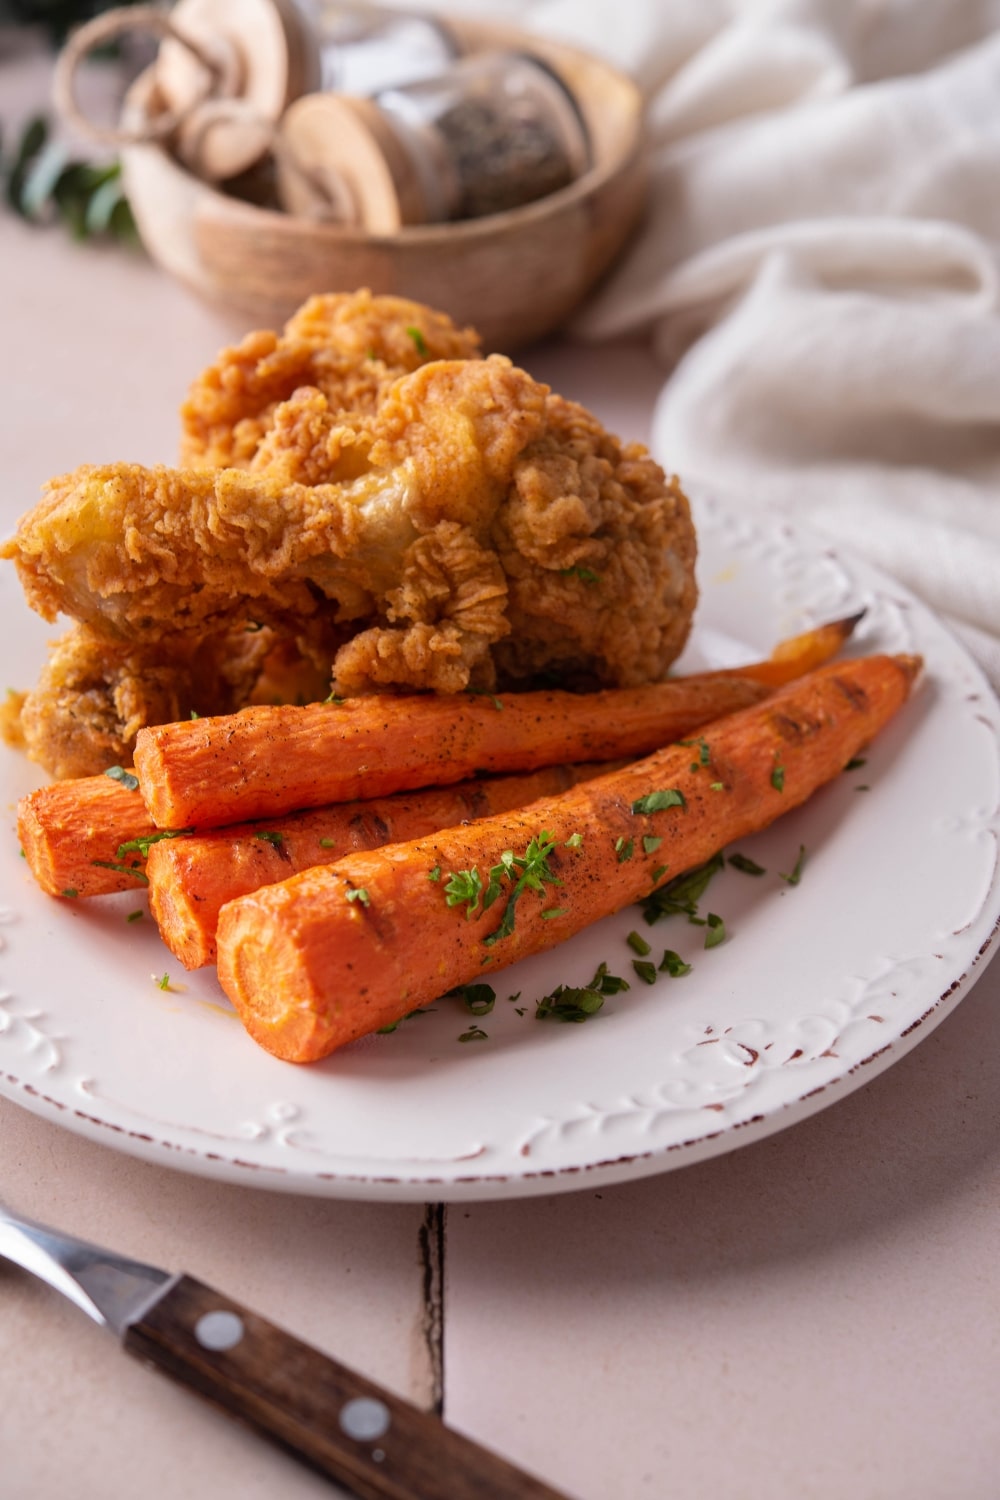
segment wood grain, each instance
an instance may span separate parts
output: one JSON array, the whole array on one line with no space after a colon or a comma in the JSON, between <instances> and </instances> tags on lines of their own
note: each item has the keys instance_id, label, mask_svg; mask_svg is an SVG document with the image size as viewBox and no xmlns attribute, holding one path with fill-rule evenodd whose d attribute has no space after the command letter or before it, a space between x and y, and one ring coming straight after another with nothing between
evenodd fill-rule
<instances>
[{"instance_id":1,"label":"wood grain","mask_svg":"<svg viewBox=\"0 0 1000 1500\"><path fill-rule=\"evenodd\" d=\"M251 1426L363 1500L566 1500L557 1492L445 1426L437 1417L423 1412L193 1278L182 1276L144 1316L129 1327L124 1340L127 1350ZM341 1424L345 1406L358 1399L381 1404L386 1420L384 1430L372 1437L351 1437ZM206 1348L195 1333L201 1319L218 1312L237 1316L244 1336L229 1349Z\"/></svg>"}]
</instances>

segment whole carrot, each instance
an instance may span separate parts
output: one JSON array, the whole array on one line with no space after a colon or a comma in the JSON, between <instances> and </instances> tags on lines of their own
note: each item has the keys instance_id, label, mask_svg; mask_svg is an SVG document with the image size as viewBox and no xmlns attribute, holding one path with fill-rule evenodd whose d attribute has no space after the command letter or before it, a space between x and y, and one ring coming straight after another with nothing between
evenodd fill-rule
<instances>
[{"instance_id":1,"label":"whole carrot","mask_svg":"<svg viewBox=\"0 0 1000 1500\"><path fill-rule=\"evenodd\" d=\"M349 853L412 839L449 826L515 809L544 796L551 796L610 769L606 763L581 766L547 768L538 772L476 779L444 788L429 788L287 816L270 823L236 825L150 846L145 872L150 908L165 944L189 970L214 962L216 954L216 928L220 909L228 901L312 867L334 863Z\"/></svg>"},{"instance_id":2,"label":"whole carrot","mask_svg":"<svg viewBox=\"0 0 1000 1500\"><path fill-rule=\"evenodd\" d=\"M308 706L259 706L231 715L145 728L138 733L134 766L150 817L159 828L209 827L430 785L448 784L485 771L496 773L535 769L548 765L634 757L684 735L713 718L762 699L768 687L743 678L693 676L642 687L576 694L558 690L499 694L368 696Z\"/></svg>"},{"instance_id":3,"label":"whole carrot","mask_svg":"<svg viewBox=\"0 0 1000 1500\"><path fill-rule=\"evenodd\" d=\"M450 989L553 946L708 858L728 842L760 830L837 774L905 701L919 664L916 658L876 656L827 666L749 708L710 725L693 748L675 746L515 813L347 858L236 900L221 909L218 933L218 976L251 1036L279 1058L312 1062L361 1035L392 1023Z\"/></svg>"}]
</instances>

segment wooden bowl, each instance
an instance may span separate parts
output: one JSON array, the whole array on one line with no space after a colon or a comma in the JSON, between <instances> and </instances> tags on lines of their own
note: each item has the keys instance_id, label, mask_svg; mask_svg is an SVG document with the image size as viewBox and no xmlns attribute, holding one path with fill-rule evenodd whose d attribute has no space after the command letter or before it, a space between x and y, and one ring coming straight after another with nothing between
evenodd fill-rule
<instances>
[{"instance_id":1,"label":"wooden bowl","mask_svg":"<svg viewBox=\"0 0 1000 1500\"><path fill-rule=\"evenodd\" d=\"M641 97L631 81L599 59L560 44L498 27L448 21L467 48L516 46L532 51L558 68L576 94L590 134L594 165L568 187L517 209L463 222L414 226L381 236L257 207L223 193L192 175L163 147L152 143L122 148L126 188L144 244L154 260L198 294L267 327L281 324L311 293L365 288L419 300L447 312L459 325L472 324L480 331L487 349L510 350L552 332L569 318L621 251L643 210L647 175ZM140 77L129 94L124 122L132 128L163 110L152 71Z\"/></svg>"}]
</instances>

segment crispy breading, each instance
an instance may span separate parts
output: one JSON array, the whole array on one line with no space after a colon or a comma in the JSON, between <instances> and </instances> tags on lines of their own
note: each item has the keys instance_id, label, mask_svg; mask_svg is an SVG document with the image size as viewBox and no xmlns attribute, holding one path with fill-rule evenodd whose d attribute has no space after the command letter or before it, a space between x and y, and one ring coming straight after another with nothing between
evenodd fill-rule
<instances>
[{"instance_id":1,"label":"crispy breading","mask_svg":"<svg viewBox=\"0 0 1000 1500\"><path fill-rule=\"evenodd\" d=\"M194 382L182 407L181 464L186 467L245 467L251 462L271 426L276 408L303 385L321 389L333 411L372 414L387 384L431 360L479 358L480 339L473 329L458 329L449 317L420 304L395 296L375 296L364 290L352 293L318 295L309 299L286 324L282 334L263 330L249 334L238 346L226 349Z\"/></svg>"},{"instance_id":2,"label":"crispy breading","mask_svg":"<svg viewBox=\"0 0 1000 1500\"><path fill-rule=\"evenodd\" d=\"M135 726L185 713L184 673L206 643L234 640L261 626L282 640L290 660L274 655L241 685L242 701L270 694L300 673L294 697L404 688L442 692L524 686L556 680L567 686L630 685L661 679L685 643L696 601L694 529L685 495L637 444L624 446L582 407L559 397L501 356L433 360L368 391L360 410L344 411L319 384L298 384L259 421L242 467L171 469L121 465L82 469L55 481L0 554L15 559L29 602L48 619L67 612L87 629L58 651L21 717L34 755L62 775L71 753L100 770L113 742L124 762ZM288 326L317 337L330 325L365 342L363 303L314 298ZM382 318L383 354L404 358L407 327ZM218 712L239 705L221 688ZM176 655L179 678L165 670Z\"/></svg>"}]
</instances>

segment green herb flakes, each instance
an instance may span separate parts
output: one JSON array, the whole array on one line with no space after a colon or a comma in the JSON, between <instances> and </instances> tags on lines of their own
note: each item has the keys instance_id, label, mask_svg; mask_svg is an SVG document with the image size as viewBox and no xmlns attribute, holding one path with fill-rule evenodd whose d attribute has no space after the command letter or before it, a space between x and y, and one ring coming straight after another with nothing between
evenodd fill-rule
<instances>
[{"instance_id":1,"label":"green herb flakes","mask_svg":"<svg viewBox=\"0 0 1000 1500\"><path fill-rule=\"evenodd\" d=\"M481 1028L477 1025L474 1025L458 1036L459 1043L467 1043L472 1041L487 1040L489 1035Z\"/></svg>"},{"instance_id":2,"label":"green herb flakes","mask_svg":"<svg viewBox=\"0 0 1000 1500\"><path fill-rule=\"evenodd\" d=\"M366 907L370 906L370 895L366 888L362 887L359 887L348 890L345 894L346 900L350 903L358 903Z\"/></svg>"},{"instance_id":3,"label":"green herb flakes","mask_svg":"<svg viewBox=\"0 0 1000 1500\"><path fill-rule=\"evenodd\" d=\"M608 972L607 964L601 962L589 984L579 987L560 985L550 994L543 997L536 1002L535 1019L540 1020L552 1020L570 1023L580 1023L597 1014L602 1008L605 996L612 995L626 991L630 988L628 981Z\"/></svg>"},{"instance_id":4,"label":"green herb flakes","mask_svg":"<svg viewBox=\"0 0 1000 1500\"><path fill-rule=\"evenodd\" d=\"M131 791L136 791L139 787L138 778L131 772L117 764L106 769L104 774L111 779L120 782L122 786Z\"/></svg>"},{"instance_id":5,"label":"green herb flakes","mask_svg":"<svg viewBox=\"0 0 1000 1500\"><path fill-rule=\"evenodd\" d=\"M718 853L701 865L676 877L654 891L638 903L643 911L645 921L650 925L671 915L685 915L690 920L697 920L697 905L712 878L723 866L723 855Z\"/></svg>"},{"instance_id":6,"label":"green herb flakes","mask_svg":"<svg viewBox=\"0 0 1000 1500\"><path fill-rule=\"evenodd\" d=\"M847 772L864 767L868 763L865 757L852 757L844 767L844 771Z\"/></svg>"},{"instance_id":7,"label":"green herb flakes","mask_svg":"<svg viewBox=\"0 0 1000 1500\"><path fill-rule=\"evenodd\" d=\"M797 886L800 882L806 856L805 845L800 845L798 855L794 866L790 874L779 872L780 878L788 884L792 886Z\"/></svg>"},{"instance_id":8,"label":"green herb flakes","mask_svg":"<svg viewBox=\"0 0 1000 1500\"><path fill-rule=\"evenodd\" d=\"M523 856L514 856L511 851L505 851L499 864L490 871L490 881L484 901L484 908L494 900L504 878L512 882L516 873L518 877L511 890L498 928L483 940L486 945L491 946L514 931L516 905L525 890L542 891L545 885L562 883L549 867L548 861L556 842L553 835L544 830L536 837L531 839Z\"/></svg>"},{"instance_id":9,"label":"green herb flakes","mask_svg":"<svg viewBox=\"0 0 1000 1500\"><path fill-rule=\"evenodd\" d=\"M632 960L632 966L637 975L641 979L647 984L651 985L655 983L656 979L656 967L651 961L640 959Z\"/></svg>"},{"instance_id":10,"label":"green herb flakes","mask_svg":"<svg viewBox=\"0 0 1000 1500\"><path fill-rule=\"evenodd\" d=\"M324 837L319 839L319 846L324 849L330 849L335 847L335 842L332 838Z\"/></svg>"},{"instance_id":11,"label":"green herb flakes","mask_svg":"<svg viewBox=\"0 0 1000 1500\"><path fill-rule=\"evenodd\" d=\"M128 924L132 924L143 919L144 914L142 910L138 909L129 913L125 919Z\"/></svg>"},{"instance_id":12,"label":"green herb flakes","mask_svg":"<svg viewBox=\"0 0 1000 1500\"><path fill-rule=\"evenodd\" d=\"M630 931L627 936L626 941L631 948L639 955L645 957L651 952L651 945L636 931Z\"/></svg>"},{"instance_id":13,"label":"green herb flakes","mask_svg":"<svg viewBox=\"0 0 1000 1500\"><path fill-rule=\"evenodd\" d=\"M482 882L477 868L455 872L449 876L444 888L446 902L449 907L464 905L468 908L466 913L467 919L471 919L479 908L482 896ZM437 877L431 872L431 879L440 878L440 870Z\"/></svg>"},{"instance_id":14,"label":"green herb flakes","mask_svg":"<svg viewBox=\"0 0 1000 1500\"><path fill-rule=\"evenodd\" d=\"M559 570L562 576L574 576L588 584L594 584L600 582L602 576L586 566L580 565L576 565Z\"/></svg>"},{"instance_id":15,"label":"green herb flakes","mask_svg":"<svg viewBox=\"0 0 1000 1500\"><path fill-rule=\"evenodd\" d=\"M681 790L674 788L654 791L633 801L631 808L632 813L638 815L650 814L676 806L682 808L686 807L686 802Z\"/></svg>"},{"instance_id":16,"label":"green herb flakes","mask_svg":"<svg viewBox=\"0 0 1000 1500\"><path fill-rule=\"evenodd\" d=\"M492 986L484 983L470 983L459 987L449 992L449 996L460 999L470 1013L477 1016L489 1014L493 1010L496 1000L496 994Z\"/></svg>"},{"instance_id":17,"label":"green herb flakes","mask_svg":"<svg viewBox=\"0 0 1000 1500\"><path fill-rule=\"evenodd\" d=\"M734 868L746 874L754 876L760 876L766 873L766 869L750 858L738 852L728 856L727 862Z\"/></svg>"},{"instance_id":18,"label":"green herb flakes","mask_svg":"<svg viewBox=\"0 0 1000 1500\"><path fill-rule=\"evenodd\" d=\"M666 949L659 967L660 972L665 972L672 978L683 977L692 971L692 965L684 961L674 950Z\"/></svg>"},{"instance_id":19,"label":"green herb flakes","mask_svg":"<svg viewBox=\"0 0 1000 1500\"><path fill-rule=\"evenodd\" d=\"M634 841L631 837L627 840L620 836L615 843L615 849L619 863L623 863L632 859L634 852Z\"/></svg>"},{"instance_id":20,"label":"green herb flakes","mask_svg":"<svg viewBox=\"0 0 1000 1500\"><path fill-rule=\"evenodd\" d=\"M417 326L410 326L406 328L406 333L413 343L416 350L422 358L426 358L429 352L427 344L423 333Z\"/></svg>"},{"instance_id":21,"label":"green herb flakes","mask_svg":"<svg viewBox=\"0 0 1000 1500\"><path fill-rule=\"evenodd\" d=\"M709 913L706 922L706 931L704 945L706 949L713 948L723 943L727 935L723 919L715 913Z\"/></svg>"},{"instance_id":22,"label":"green herb flakes","mask_svg":"<svg viewBox=\"0 0 1000 1500\"><path fill-rule=\"evenodd\" d=\"M284 837L280 832L272 831L259 831L254 833L253 837L261 841L269 844L276 849L280 851L283 847Z\"/></svg>"},{"instance_id":23,"label":"green herb flakes","mask_svg":"<svg viewBox=\"0 0 1000 1500\"><path fill-rule=\"evenodd\" d=\"M192 827L176 830L162 830L127 841L119 845L116 854L117 860L124 860L128 853L138 853L142 858L146 858L152 845L160 841L189 836L195 831Z\"/></svg>"},{"instance_id":24,"label":"green herb flakes","mask_svg":"<svg viewBox=\"0 0 1000 1500\"><path fill-rule=\"evenodd\" d=\"M783 792L784 788L785 774L784 767L780 764L776 764L772 770L770 780L772 787L779 792Z\"/></svg>"},{"instance_id":25,"label":"green herb flakes","mask_svg":"<svg viewBox=\"0 0 1000 1500\"><path fill-rule=\"evenodd\" d=\"M647 835L642 837L642 843L643 851L646 855L650 855L658 850L663 842L663 837Z\"/></svg>"},{"instance_id":26,"label":"green herb flakes","mask_svg":"<svg viewBox=\"0 0 1000 1500\"><path fill-rule=\"evenodd\" d=\"M442 872L440 865L435 865L428 873L428 879L435 883L440 882Z\"/></svg>"},{"instance_id":27,"label":"green herb flakes","mask_svg":"<svg viewBox=\"0 0 1000 1500\"><path fill-rule=\"evenodd\" d=\"M69 899L75 899L78 895L78 889L71 887L67 887L61 891L62 897Z\"/></svg>"},{"instance_id":28,"label":"green herb flakes","mask_svg":"<svg viewBox=\"0 0 1000 1500\"><path fill-rule=\"evenodd\" d=\"M583 837L580 832L576 832L565 841L564 847L575 849L581 848L583 844Z\"/></svg>"}]
</instances>

